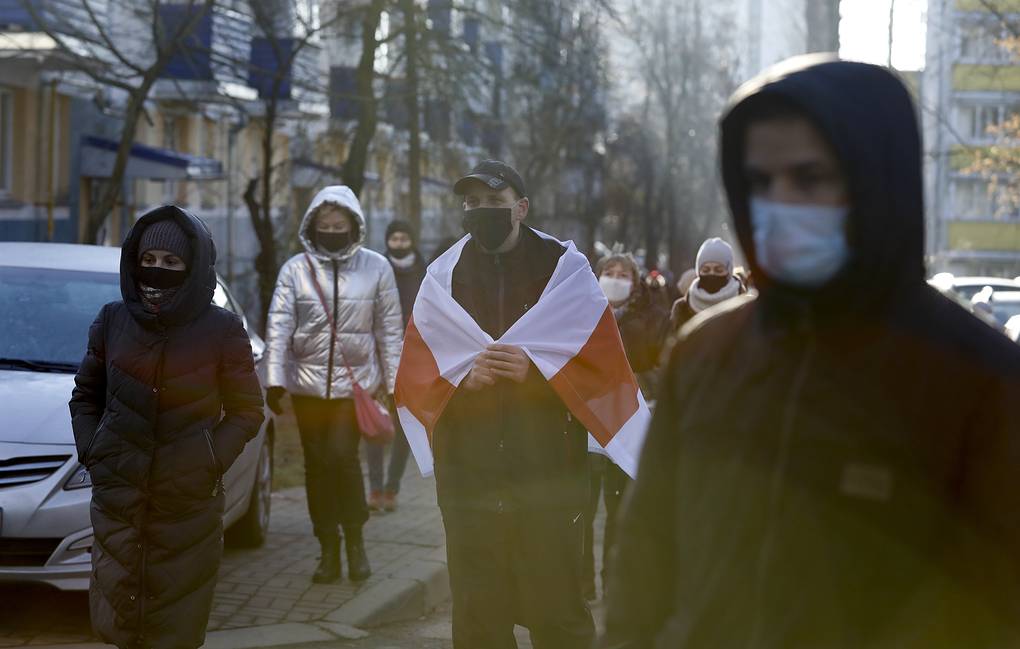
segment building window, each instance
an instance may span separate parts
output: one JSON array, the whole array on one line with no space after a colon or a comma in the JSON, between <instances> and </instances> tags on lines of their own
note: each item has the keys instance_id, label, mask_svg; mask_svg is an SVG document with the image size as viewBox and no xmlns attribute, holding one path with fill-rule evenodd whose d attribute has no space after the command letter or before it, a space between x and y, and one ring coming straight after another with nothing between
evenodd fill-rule
<instances>
[{"instance_id":1,"label":"building window","mask_svg":"<svg viewBox=\"0 0 1020 649\"><path fill-rule=\"evenodd\" d=\"M1014 56L1003 44L1005 40L1013 38L1010 28L997 21L993 23L977 23L963 24L960 29L959 54L960 62L968 64L1000 64L1009 63L1014 60Z\"/></svg>"},{"instance_id":2,"label":"building window","mask_svg":"<svg viewBox=\"0 0 1020 649\"><path fill-rule=\"evenodd\" d=\"M13 149L12 144L13 134L12 130L13 116L13 95L6 91L0 90L0 195L5 195L11 191L12 173L11 167Z\"/></svg>"},{"instance_id":3,"label":"building window","mask_svg":"<svg viewBox=\"0 0 1020 649\"><path fill-rule=\"evenodd\" d=\"M956 178L951 185L952 218L962 220L981 220L1010 221L1020 219L1020 199L1017 195L1017 188L1007 185L994 185L986 180L978 178Z\"/></svg>"},{"instance_id":4,"label":"building window","mask_svg":"<svg viewBox=\"0 0 1020 649\"><path fill-rule=\"evenodd\" d=\"M1002 139L1003 135L999 133L999 129L1005 124L1015 120L1020 113L1020 105L971 104L958 106L957 113L956 128L960 136L966 140L965 144L986 144Z\"/></svg>"}]
</instances>

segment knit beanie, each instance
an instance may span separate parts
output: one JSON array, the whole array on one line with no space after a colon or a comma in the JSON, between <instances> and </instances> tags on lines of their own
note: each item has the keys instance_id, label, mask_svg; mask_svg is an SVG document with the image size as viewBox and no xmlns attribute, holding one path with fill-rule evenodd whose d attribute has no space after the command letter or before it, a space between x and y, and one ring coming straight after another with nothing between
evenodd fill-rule
<instances>
[{"instance_id":1,"label":"knit beanie","mask_svg":"<svg viewBox=\"0 0 1020 649\"><path fill-rule=\"evenodd\" d=\"M385 238L387 242L391 236L396 233L406 233L411 238L412 243L416 242L416 238L410 224L404 221L396 220L392 222L387 226Z\"/></svg>"},{"instance_id":2,"label":"knit beanie","mask_svg":"<svg viewBox=\"0 0 1020 649\"><path fill-rule=\"evenodd\" d=\"M728 273L732 274L734 264L733 251L731 246L719 237L707 239L702 245L697 255L696 264L696 269L700 275L700 270L705 263L711 262L723 264L726 268Z\"/></svg>"},{"instance_id":3,"label":"knit beanie","mask_svg":"<svg viewBox=\"0 0 1020 649\"><path fill-rule=\"evenodd\" d=\"M155 222L147 227L142 234L138 249L139 260L145 252L152 250L164 250L172 253L187 263L190 263L191 246L187 235L174 219L170 218Z\"/></svg>"}]
</instances>

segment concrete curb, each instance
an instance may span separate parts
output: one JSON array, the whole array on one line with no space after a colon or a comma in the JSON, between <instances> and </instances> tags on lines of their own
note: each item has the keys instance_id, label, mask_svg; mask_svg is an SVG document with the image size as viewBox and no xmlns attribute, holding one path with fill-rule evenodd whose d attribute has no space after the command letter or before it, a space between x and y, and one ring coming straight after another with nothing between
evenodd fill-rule
<instances>
[{"instance_id":1,"label":"concrete curb","mask_svg":"<svg viewBox=\"0 0 1020 649\"><path fill-rule=\"evenodd\" d=\"M356 627L371 627L419 618L430 612L450 597L449 577L445 562L426 559L420 559L409 564L386 579L372 586L322 619L328 622L335 622Z\"/></svg>"}]
</instances>

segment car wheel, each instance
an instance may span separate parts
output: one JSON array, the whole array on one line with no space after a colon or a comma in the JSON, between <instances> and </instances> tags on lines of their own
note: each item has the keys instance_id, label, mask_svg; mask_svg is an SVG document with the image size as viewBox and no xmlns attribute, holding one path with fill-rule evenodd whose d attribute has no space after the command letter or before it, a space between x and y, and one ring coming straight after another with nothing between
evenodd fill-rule
<instances>
[{"instance_id":1,"label":"car wheel","mask_svg":"<svg viewBox=\"0 0 1020 649\"><path fill-rule=\"evenodd\" d=\"M268 534L270 520L273 459L268 435L260 451L256 468L256 475L252 486L248 510L227 532L226 541L230 546L251 548L263 545Z\"/></svg>"}]
</instances>

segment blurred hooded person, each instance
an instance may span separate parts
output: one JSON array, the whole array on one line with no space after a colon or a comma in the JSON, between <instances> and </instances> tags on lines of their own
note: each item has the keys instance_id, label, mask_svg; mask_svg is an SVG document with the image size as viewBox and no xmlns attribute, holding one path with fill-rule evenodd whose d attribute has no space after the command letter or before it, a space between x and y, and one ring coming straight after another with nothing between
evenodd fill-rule
<instances>
[{"instance_id":1,"label":"blurred hooded person","mask_svg":"<svg viewBox=\"0 0 1020 649\"><path fill-rule=\"evenodd\" d=\"M351 581L363 581L371 574L361 529L369 517L359 453L361 433L356 420L352 378L367 392L392 395L402 338L400 298L391 264L384 256L362 247L366 236L365 219L358 199L347 186L329 186L320 191L310 203L298 232L304 251L289 259L281 268L269 311L267 330L267 401L273 410L280 413L283 394L291 394L304 452L308 504L314 532L322 548L321 560L312 578L315 583L332 583L341 578L340 548L342 530Z\"/></svg>"},{"instance_id":2,"label":"blurred hooded person","mask_svg":"<svg viewBox=\"0 0 1020 649\"><path fill-rule=\"evenodd\" d=\"M387 258L393 268L401 304L404 329L410 319L414 303L425 275L426 265L420 253L410 224L402 221L392 221L386 231ZM368 503L371 510L395 511L397 504L396 500L400 489L400 482L405 470L410 451L406 438L399 426L399 419L393 416L394 423L397 428L391 448L390 461L384 475L384 447L376 444L369 445L366 450L369 471L370 493Z\"/></svg>"},{"instance_id":3,"label":"blurred hooded person","mask_svg":"<svg viewBox=\"0 0 1020 649\"><path fill-rule=\"evenodd\" d=\"M1019 647L1020 459L1020 349L925 284L921 145L915 107L904 84L886 68L813 56L790 60L740 88L721 123L721 163L730 209L761 295L740 297L688 323L674 351L634 484L626 497L616 560L611 571L605 647L890 648Z\"/></svg>"},{"instance_id":4,"label":"blurred hooded person","mask_svg":"<svg viewBox=\"0 0 1020 649\"><path fill-rule=\"evenodd\" d=\"M215 248L209 231L199 219L175 206L163 206L141 216L122 245L120 272L123 301L105 304L89 331L88 350L77 374L70 407L79 462L88 469L92 481L93 569L89 595L92 626L101 639L120 648L187 649L203 645L222 550L224 501L223 476L257 432L264 418L262 396L248 337L238 316L211 304L215 285Z\"/></svg>"},{"instance_id":5,"label":"blurred hooded person","mask_svg":"<svg viewBox=\"0 0 1020 649\"><path fill-rule=\"evenodd\" d=\"M676 332L697 313L744 293L743 283L734 275L734 257L732 247L720 238L712 238L705 241L700 248L696 260L696 276L692 280L687 292L673 304L671 316L672 330Z\"/></svg>"}]
</instances>

